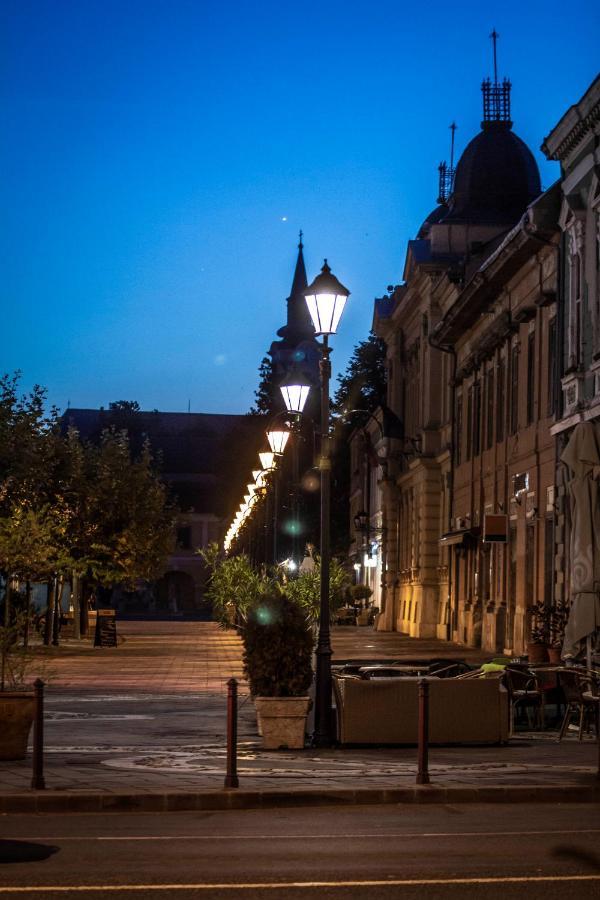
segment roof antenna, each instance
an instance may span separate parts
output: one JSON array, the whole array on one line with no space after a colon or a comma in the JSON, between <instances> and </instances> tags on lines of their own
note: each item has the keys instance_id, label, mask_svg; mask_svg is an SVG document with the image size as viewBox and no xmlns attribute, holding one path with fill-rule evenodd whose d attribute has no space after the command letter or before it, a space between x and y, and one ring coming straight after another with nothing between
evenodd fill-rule
<instances>
[{"instance_id":1,"label":"roof antenna","mask_svg":"<svg viewBox=\"0 0 600 900\"><path fill-rule=\"evenodd\" d=\"M482 83L483 105L483 128L487 122L499 122L506 123L508 127L512 127L510 108L510 102L511 82L505 77L500 84L498 80L497 53L497 42L500 35L494 28L490 35L493 47L494 80L492 84L490 77L484 79Z\"/></svg>"},{"instance_id":2,"label":"roof antenna","mask_svg":"<svg viewBox=\"0 0 600 900\"><path fill-rule=\"evenodd\" d=\"M188 399L188 414L190 413L191 409L191 401L192 400Z\"/></svg>"},{"instance_id":3,"label":"roof antenna","mask_svg":"<svg viewBox=\"0 0 600 900\"><path fill-rule=\"evenodd\" d=\"M455 172L454 161L455 133L457 126L453 121L449 127L451 131L451 145L450 166L444 161L438 166L439 176L439 194L437 200L438 204L447 205L453 190Z\"/></svg>"}]
</instances>

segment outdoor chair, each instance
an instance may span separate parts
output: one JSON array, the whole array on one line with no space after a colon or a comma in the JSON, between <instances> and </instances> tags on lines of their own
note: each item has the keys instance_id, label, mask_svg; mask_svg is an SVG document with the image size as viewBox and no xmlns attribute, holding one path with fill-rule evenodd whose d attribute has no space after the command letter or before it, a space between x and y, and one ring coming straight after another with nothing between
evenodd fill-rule
<instances>
[{"instance_id":1,"label":"outdoor chair","mask_svg":"<svg viewBox=\"0 0 600 900\"><path fill-rule=\"evenodd\" d=\"M593 719L597 736L599 734L598 709L598 683L591 673L583 672L572 669L561 669L558 673L558 680L564 694L566 703L566 710L559 734L558 741L562 740L570 722L573 713L578 713L578 740L582 740L584 725L588 731L590 722Z\"/></svg>"},{"instance_id":2,"label":"outdoor chair","mask_svg":"<svg viewBox=\"0 0 600 900\"><path fill-rule=\"evenodd\" d=\"M435 659L430 662L428 674L441 678L453 678L471 671L471 667L463 660L439 659Z\"/></svg>"},{"instance_id":3,"label":"outdoor chair","mask_svg":"<svg viewBox=\"0 0 600 900\"><path fill-rule=\"evenodd\" d=\"M544 727L544 700L543 693L540 689L535 673L510 667L506 667L503 676L503 680L509 694L510 706L510 734L514 734L514 727L519 710L524 710L527 716L529 728L535 727L537 722L541 731Z\"/></svg>"}]
</instances>

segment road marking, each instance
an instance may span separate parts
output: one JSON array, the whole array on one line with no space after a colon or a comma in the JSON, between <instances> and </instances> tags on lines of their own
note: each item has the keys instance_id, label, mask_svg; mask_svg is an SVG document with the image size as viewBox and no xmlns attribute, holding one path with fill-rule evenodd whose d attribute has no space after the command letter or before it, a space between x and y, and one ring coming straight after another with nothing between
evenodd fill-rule
<instances>
[{"instance_id":1,"label":"road marking","mask_svg":"<svg viewBox=\"0 0 600 900\"><path fill-rule=\"evenodd\" d=\"M263 834L241 835L149 835L133 836L129 835L117 836L39 836L35 837L27 836L27 841L95 841L114 842L137 841L175 841L192 840L196 841L237 840L332 840L331 833L325 834ZM379 840L383 838L425 838L498 837L570 835L587 835L600 834L600 829L558 829L556 830L506 831L440 832L422 833L386 832L382 831L366 833L335 833L335 840L364 839ZM23 840L25 837L12 837L5 840Z\"/></svg>"},{"instance_id":2,"label":"road marking","mask_svg":"<svg viewBox=\"0 0 600 900\"><path fill-rule=\"evenodd\" d=\"M417 886L437 886L544 883L555 882L587 882L600 881L600 875L548 875L544 876L509 876L474 878L453 878L365 880L285 882L243 883L140 884L57 885L45 885L0 887L0 894L32 893L36 892L79 893L98 891L109 892L196 891L212 891L221 890L242 891L295 889L338 888L364 888L398 886L408 887Z\"/></svg>"}]
</instances>

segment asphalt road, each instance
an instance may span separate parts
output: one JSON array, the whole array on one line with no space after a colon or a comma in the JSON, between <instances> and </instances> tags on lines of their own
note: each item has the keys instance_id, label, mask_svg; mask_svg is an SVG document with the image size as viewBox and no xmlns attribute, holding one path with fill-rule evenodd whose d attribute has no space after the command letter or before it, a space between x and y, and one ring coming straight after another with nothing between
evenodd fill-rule
<instances>
[{"instance_id":1,"label":"asphalt road","mask_svg":"<svg viewBox=\"0 0 600 900\"><path fill-rule=\"evenodd\" d=\"M591 805L515 805L407 806L381 806L198 813L73 815L15 815L0 817L0 900L5 897L70 898L170 898L186 900L191 897L285 900L315 900L319 898L378 900L421 898L529 898L586 900L600 895L600 809Z\"/></svg>"}]
</instances>

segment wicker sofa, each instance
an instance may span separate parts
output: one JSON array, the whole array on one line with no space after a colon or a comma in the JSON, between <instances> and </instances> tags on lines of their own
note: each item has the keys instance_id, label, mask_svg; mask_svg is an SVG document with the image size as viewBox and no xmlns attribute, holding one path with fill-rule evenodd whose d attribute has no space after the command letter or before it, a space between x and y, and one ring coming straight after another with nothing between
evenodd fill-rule
<instances>
[{"instance_id":1,"label":"wicker sofa","mask_svg":"<svg viewBox=\"0 0 600 900\"><path fill-rule=\"evenodd\" d=\"M337 710L338 740L343 744L416 744L418 723L418 677L364 679L354 676L334 675L333 679ZM474 743L479 744L492 744L507 743L509 735L509 705L508 694L498 678L456 679L428 678L430 689L429 741L434 744Z\"/></svg>"}]
</instances>

